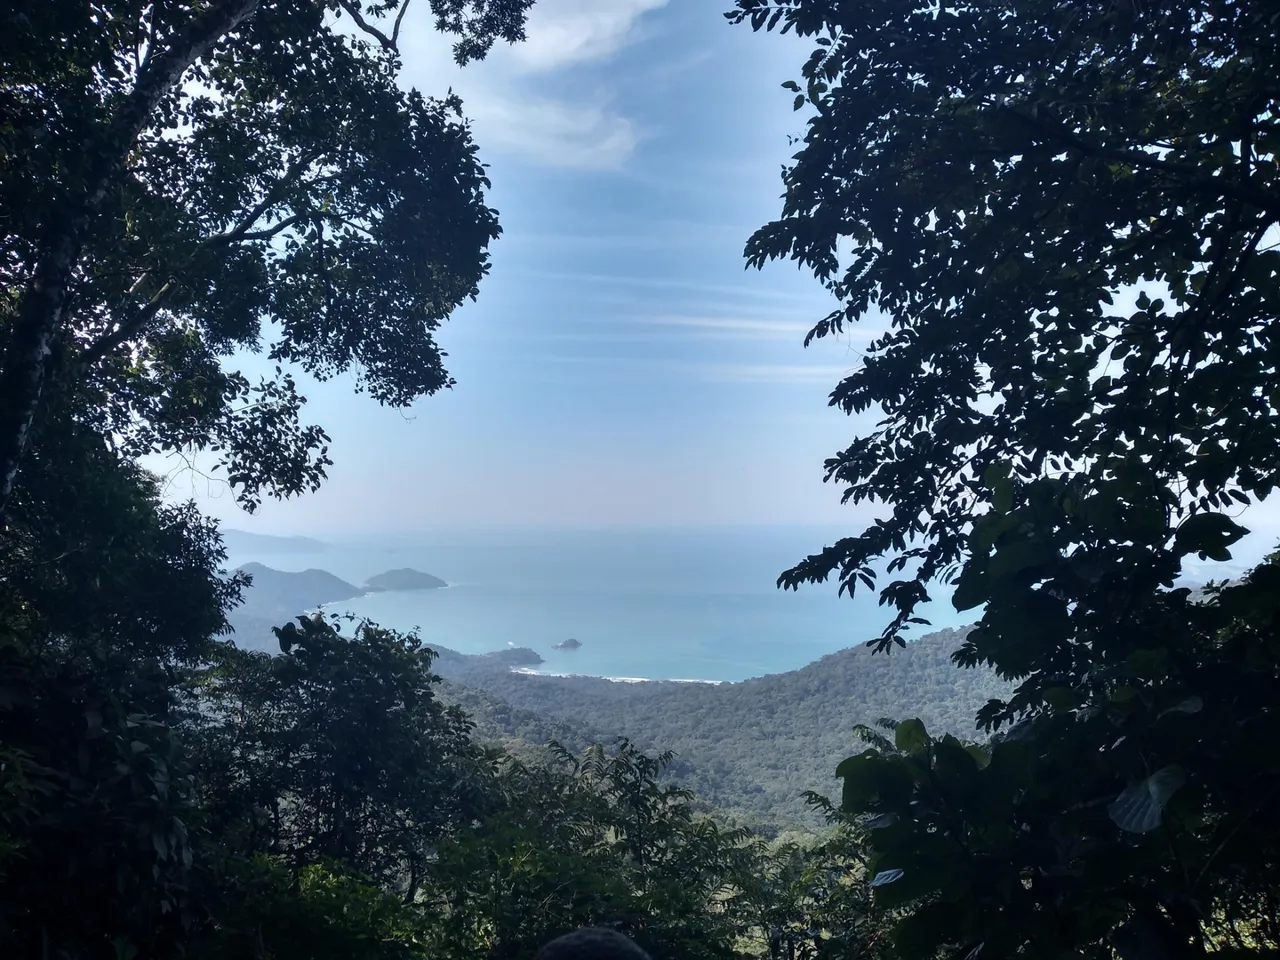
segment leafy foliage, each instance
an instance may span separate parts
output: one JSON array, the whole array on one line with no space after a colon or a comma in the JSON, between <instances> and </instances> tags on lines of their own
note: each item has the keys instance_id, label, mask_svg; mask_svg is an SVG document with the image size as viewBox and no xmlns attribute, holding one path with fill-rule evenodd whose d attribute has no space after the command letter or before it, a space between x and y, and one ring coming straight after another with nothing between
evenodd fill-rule
<instances>
[{"instance_id":1,"label":"leafy foliage","mask_svg":"<svg viewBox=\"0 0 1280 960\"><path fill-rule=\"evenodd\" d=\"M451 384L433 333L459 304L475 296L499 225L483 194L489 183L455 96L432 100L397 86L397 38L406 3L347 0L225 0L155 4L131 0L27 0L16 5L0 47L0 107L7 119L0 136L0 223L4 224L0 329L6 346L0 378L0 511L7 507L22 456L49 415L40 398L100 432L128 456L154 451L216 451L242 503L252 508L264 493L288 495L317 487L329 462L324 431L300 421L302 399L289 372L255 383L222 364L235 349L261 349L322 379L353 368L363 389L381 402L400 407ZM458 60L481 58L495 40L520 40L529 0L431 0L438 28L457 35ZM352 17L358 29L341 31L331 14Z\"/></svg>"},{"instance_id":2,"label":"leafy foliage","mask_svg":"<svg viewBox=\"0 0 1280 960\"><path fill-rule=\"evenodd\" d=\"M436 677L429 670L434 655L415 637L404 637L359 622L350 636L339 632L340 623L317 616L278 629L282 656L230 651L196 686L191 746L218 832L230 838L239 834L245 851L283 856L296 865L329 861L341 863L412 899L421 883L431 849L445 831L472 817L480 806L485 778L483 753L471 744L469 720L457 708L444 706L435 694Z\"/></svg>"},{"instance_id":3,"label":"leafy foliage","mask_svg":"<svg viewBox=\"0 0 1280 960\"><path fill-rule=\"evenodd\" d=\"M1121 668L1107 669L1107 693L1086 698L1081 691L1058 686L1051 710L1040 711L985 747L930 735L917 719L897 724L894 744L883 741L841 764L844 810L869 820L870 873L888 878L875 889L878 903L887 908L914 907L894 932L902 956L934 956L941 950L1011 953L1071 951L1086 955L1177 956L1198 954L1216 937L1240 948L1277 947L1276 823L1280 767L1253 747L1274 732L1273 698L1277 683L1280 567L1274 559L1238 585L1212 587L1205 602L1189 602L1186 590L1166 597L1175 634Z\"/></svg>"},{"instance_id":4,"label":"leafy foliage","mask_svg":"<svg viewBox=\"0 0 1280 960\"><path fill-rule=\"evenodd\" d=\"M498 787L507 801L470 831L463 832L442 845L438 891L450 905L446 942L462 956L528 957L546 940L580 926L609 925L628 933L652 952L671 956L728 957L741 922L733 900L752 851L743 832L723 830L714 821L694 814L687 791L658 782L671 755L647 756L622 739L611 753L596 744L580 760L559 746L554 764L530 766L514 760L507 763Z\"/></svg>"},{"instance_id":5,"label":"leafy foliage","mask_svg":"<svg viewBox=\"0 0 1280 960\"><path fill-rule=\"evenodd\" d=\"M848 498L886 503L887 517L782 576L789 587L839 571L843 589L874 585L868 561L889 555L891 569L912 571L880 592L898 611L877 646L887 650L935 580L953 585L955 606L983 613L956 656L961 665L988 664L1017 687L978 713L983 728L1003 731L984 749L908 720L841 765L846 813L868 817L871 885L881 906L907 911L895 928L896 950L905 957L1059 955L1165 958L1202 955L1209 946L1275 950L1276 765L1253 745L1269 741L1277 680L1276 559L1259 566L1244 582L1195 594L1173 587L1187 555L1223 561L1246 531L1230 513L1273 492L1278 441L1274 337L1280 258L1270 241L1280 213L1274 71L1277 14L1272 4L1048 4L1032 0L938 8L888 2L853 8L820 0L740 0L730 18L813 37L816 47L792 92L813 111L803 148L787 172L784 218L756 233L747 250L753 264L788 255L809 266L843 305L813 329L814 338L876 313L889 325L831 400L848 412L882 411L875 429L828 463L828 476L849 485Z\"/></svg>"},{"instance_id":6,"label":"leafy foliage","mask_svg":"<svg viewBox=\"0 0 1280 960\"><path fill-rule=\"evenodd\" d=\"M786 173L783 217L754 234L746 251L751 264L788 256L810 268L843 305L815 326L809 338L833 335L865 317L887 326L830 400L847 412L883 411L876 429L827 462L828 477L847 485L846 499L888 504L884 520L808 559L782 577L787 587L839 573L843 590L875 579L869 561L884 556L915 575L881 588L898 612L881 645L907 624L930 583L969 563L959 590L967 607L997 596L981 580L987 559L1026 581L1007 603L1053 647L1066 643L1068 605L1086 618L1104 595L1144 593L1176 574L1178 559L1191 551L1220 557L1240 530L1225 516L1197 522L1174 537L1188 510L1210 514L1270 493L1280 441L1273 334L1280 256L1266 237L1280 216L1274 73L1277 15L1271 3L1059 4L1026 0L933 7L889 1L851 8L826 0L740 0L730 19L814 37L815 49L791 88L811 112L803 147ZM1005 651L988 627L972 638L979 657L998 663ZM1053 516L1050 540L1028 538L1021 525L1029 512Z\"/></svg>"},{"instance_id":7,"label":"leafy foliage","mask_svg":"<svg viewBox=\"0 0 1280 960\"><path fill-rule=\"evenodd\" d=\"M110 942L160 956L170 952L184 939L193 918L188 893L193 854L189 829L193 793L171 720L169 687L162 671L136 670L128 676L92 660L34 656L7 641L0 648L0 947L10 956L100 956Z\"/></svg>"},{"instance_id":8,"label":"leafy foliage","mask_svg":"<svg viewBox=\"0 0 1280 960\"><path fill-rule=\"evenodd\" d=\"M238 601L243 579L219 575L225 556L213 524L190 505L163 505L157 480L119 456L92 431L65 423L46 431L15 492L0 556L0 642L18 643L31 649L71 649L113 661L155 660L173 665L201 662L215 645L210 640L227 630L226 609Z\"/></svg>"},{"instance_id":9,"label":"leafy foliage","mask_svg":"<svg viewBox=\"0 0 1280 960\"><path fill-rule=\"evenodd\" d=\"M195 943L191 955L198 960L267 956L284 960L405 960L424 956L428 935L421 915L401 899L365 881L328 866L312 865L293 872L263 856L238 865L234 874L226 878L222 894L229 906L208 936Z\"/></svg>"}]
</instances>

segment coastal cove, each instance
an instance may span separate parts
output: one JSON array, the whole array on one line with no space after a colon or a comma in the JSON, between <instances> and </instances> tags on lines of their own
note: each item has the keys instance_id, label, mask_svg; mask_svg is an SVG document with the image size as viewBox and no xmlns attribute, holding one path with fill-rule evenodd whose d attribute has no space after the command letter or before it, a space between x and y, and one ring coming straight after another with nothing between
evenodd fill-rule
<instances>
[{"instance_id":1,"label":"coastal cove","mask_svg":"<svg viewBox=\"0 0 1280 960\"><path fill-rule=\"evenodd\" d=\"M653 528L442 531L396 536L277 538L227 533L230 566L257 562L279 572L322 571L346 582L352 591L346 598L320 597L305 606L263 612L252 589L232 623L254 619L248 630L274 648L269 628L323 601L328 612L364 617L389 628L418 631L427 643L472 656L527 646L544 662L521 666L543 674L662 680L736 681L799 669L833 652L860 645L880 633L890 615L869 590L840 598L833 583L809 585L796 592L779 590L774 584L779 572L834 540L831 530L818 527ZM406 569L423 572L447 586L436 589L368 591L358 587L379 573ZM923 610L931 625L915 629L915 636L972 622L975 611L956 612L944 587ZM1234 576L1251 558L1242 553L1230 564L1188 564L1191 582ZM556 649L571 637L581 643L580 649Z\"/></svg>"},{"instance_id":2,"label":"coastal cove","mask_svg":"<svg viewBox=\"0 0 1280 960\"><path fill-rule=\"evenodd\" d=\"M380 571L401 567L428 572L449 584L443 589L371 592L327 602L326 612L356 615L399 630L417 629L426 642L466 654L483 654L515 647L531 647L545 662L523 667L544 674L659 680L736 681L800 668L828 654L865 642L880 631L888 616L869 592L839 598L833 585L820 584L792 593L775 588L780 571L831 540L828 531L810 527L646 530L447 531L410 536L351 539L324 537L324 550L263 550L260 538L248 551L234 535L228 539L232 566L256 562L278 571L322 570L355 585ZM959 626L965 621L945 600L929 605L933 627ZM579 649L556 649L570 637L581 643Z\"/></svg>"}]
</instances>

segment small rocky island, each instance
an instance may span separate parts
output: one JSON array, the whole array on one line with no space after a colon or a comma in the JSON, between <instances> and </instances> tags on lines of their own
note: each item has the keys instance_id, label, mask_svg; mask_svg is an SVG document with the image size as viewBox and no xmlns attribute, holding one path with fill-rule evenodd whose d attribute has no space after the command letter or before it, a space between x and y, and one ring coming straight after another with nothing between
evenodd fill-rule
<instances>
[{"instance_id":1,"label":"small rocky island","mask_svg":"<svg viewBox=\"0 0 1280 960\"><path fill-rule=\"evenodd\" d=\"M408 568L401 568L382 573L372 577L364 584L365 591L370 592L440 589L449 586L445 581L432 575Z\"/></svg>"},{"instance_id":2,"label":"small rocky island","mask_svg":"<svg viewBox=\"0 0 1280 960\"><path fill-rule=\"evenodd\" d=\"M582 645L581 642L573 638L569 638L559 643L553 645L553 649L560 650L571 651L580 649Z\"/></svg>"}]
</instances>

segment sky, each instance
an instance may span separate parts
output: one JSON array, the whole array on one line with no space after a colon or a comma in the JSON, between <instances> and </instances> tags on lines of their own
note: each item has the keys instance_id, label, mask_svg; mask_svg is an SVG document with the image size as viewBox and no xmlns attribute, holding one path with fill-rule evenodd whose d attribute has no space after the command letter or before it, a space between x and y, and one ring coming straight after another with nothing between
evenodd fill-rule
<instances>
[{"instance_id":1,"label":"sky","mask_svg":"<svg viewBox=\"0 0 1280 960\"><path fill-rule=\"evenodd\" d=\"M780 212L780 171L804 125L780 83L797 75L809 46L789 36L759 35L723 19L724 0L537 0L524 44L495 49L485 61L460 69L450 62L448 42L411 6L403 29L404 83L429 95L459 92L494 185L489 197L503 224L478 301L457 311L438 336L457 387L397 412L353 392L350 377L319 384L300 376L310 401L303 414L329 432L334 466L322 491L283 503L267 502L252 518L237 508L229 490L168 460L155 461L173 498L193 497L230 527L280 533L342 533L458 526L623 525L852 523L854 512L839 505L839 490L823 482L823 460L853 439L853 423L827 406L827 396L873 330L803 348L803 333L833 305L813 278L789 263L747 271L742 251L748 236Z\"/></svg>"},{"instance_id":2,"label":"sky","mask_svg":"<svg viewBox=\"0 0 1280 960\"><path fill-rule=\"evenodd\" d=\"M811 524L855 533L867 510L839 504L841 489L823 482L823 461L872 425L827 407L828 392L858 361L858 349L878 333L874 318L839 337L803 347L803 333L835 305L815 280L788 262L746 270L742 247L752 232L781 212L781 171L805 125L781 82L796 77L810 46L795 37L756 33L723 19L729 0L536 0L524 44L495 48L484 61L458 69L421 5L409 9L402 35L403 83L430 95L459 92L493 182L489 200L504 228L477 302L459 309L438 334L457 387L397 412L355 393L350 376L320 384L298 375L310 401L303 414L329 432L334 463L322 491L285 502L267 501L253 517L240 510L226 487L174 460L151 460L173 499L193 498L227 526L267 533L347 534L483 527ZM1280 506L1269 503L1249 511L1252 556L1280 540Z\"/></svg>"}]
</instances>

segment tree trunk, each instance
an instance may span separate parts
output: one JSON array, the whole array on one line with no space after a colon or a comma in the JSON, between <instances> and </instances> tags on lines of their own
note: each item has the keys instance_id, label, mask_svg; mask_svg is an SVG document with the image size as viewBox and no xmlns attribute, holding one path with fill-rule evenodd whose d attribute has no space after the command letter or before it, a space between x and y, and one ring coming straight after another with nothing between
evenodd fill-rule
<instances>
[{"instance_id":1,"label":"tree trunk","mask_svg":"<svg viewBox=\"0 0 1280 960\"><path fill-rule=\"evenodd\" d=\"M78 250L77 236L84 226L73 224L64 230L50 250L43 255L23 297L10 336L0 377L0 522L2 526L41 395L52 352L52 339L61 319L67 293L67 285Z\"/></svg>"},{"instance_id":2,"label":"tree trunk","mask_svg":"<svg viewBox=\"0 0 1280 960\"><path fill-rule=\"evenodd\" d=\"M0 378L0 530L4 524L47 375L53 339L62 324L72 275L90 222L137 139L160 102L171 93L189 67L254 12L259 0L223 0L215 3L176 38L171 48L148 60L140 70L136 84L96 146L97 160L82 192L69 197L64 210L71 215L60 227L51 230L21 301L6 346Z\"/></svg>"}]
</instances>

